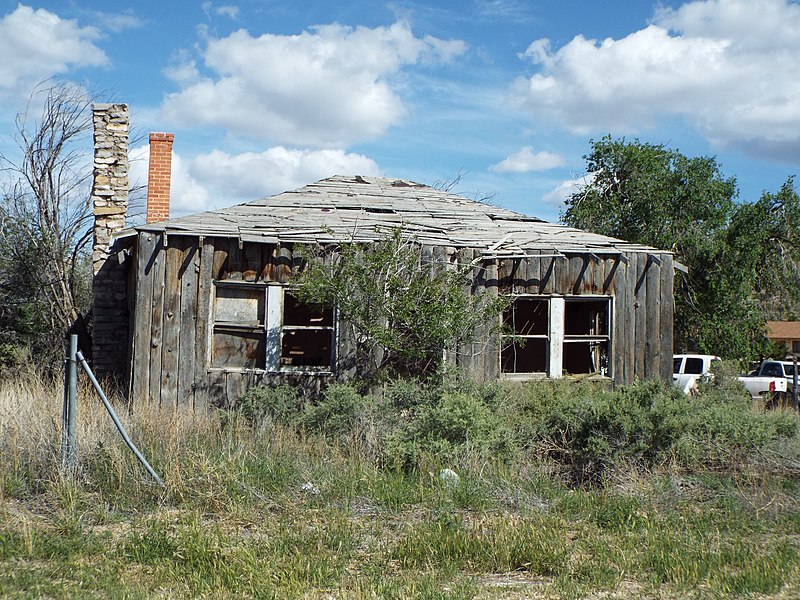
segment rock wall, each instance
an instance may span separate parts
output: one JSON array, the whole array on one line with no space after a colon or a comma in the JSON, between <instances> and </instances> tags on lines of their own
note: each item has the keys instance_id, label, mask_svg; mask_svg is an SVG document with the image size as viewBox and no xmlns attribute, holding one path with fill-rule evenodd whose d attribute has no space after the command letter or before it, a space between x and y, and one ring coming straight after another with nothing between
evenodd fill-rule
<instances>
[{"instance_id":1,"label":"rock wall","mask_svg":"<svg viewBox=\"0 0 800 600\"><path fill-rule=\"evenodd\" d=\"M94 212L93 277L93 328L92 361L93 369L99 377L112 377L121 382L126 379L129 347L129 314L127 298L127 269L111 246L113 234L125 227L128 204L128 135L129 125L128 108L126 104L94 104L92 108L94 125L94 178L91 196Z\"/></svg>"}]
</instances>

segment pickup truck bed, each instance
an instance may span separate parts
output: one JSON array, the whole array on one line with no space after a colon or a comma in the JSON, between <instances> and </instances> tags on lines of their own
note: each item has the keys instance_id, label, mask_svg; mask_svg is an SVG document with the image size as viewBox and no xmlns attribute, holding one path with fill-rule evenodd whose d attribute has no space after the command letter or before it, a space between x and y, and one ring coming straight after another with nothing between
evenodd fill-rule
<instances>
[{"instance_id":1,"label":"pickup truck bed","mask_svg":"<svg viewBox=\"0 0 800 600\"><path fill-rule=\"evenodd\" d=\"M783 377L776 377L762 376L754 374L738 376L738 380L744 384L753 399L760 399L766 396L772 397L776 395L788 395L788 382Z\"/></svg>"}]
</instances>

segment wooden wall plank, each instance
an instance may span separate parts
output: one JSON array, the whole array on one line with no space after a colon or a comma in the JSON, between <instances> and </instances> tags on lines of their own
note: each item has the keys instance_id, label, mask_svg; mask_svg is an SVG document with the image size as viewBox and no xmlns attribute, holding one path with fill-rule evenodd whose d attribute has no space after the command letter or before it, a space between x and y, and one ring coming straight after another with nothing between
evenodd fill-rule
<instances>
[{"instance_id":1,"label":"wooden wall plank","mask_svg":"<svg viewBox=\"0 0 800 600\"><path fill-rule=\"evenodd\" d=\"M636 254L636 280L634 308L635 307L634 321L635 333L633 337L634 341L635 359L634 373L636 378L643 379L646 375L645 365L647 337L646 318L646 305L647 289L646 272L648 265L647 255L643 254Z\"/></svg>"},{"instance_id":2,"label":"wooden wall plank","mask_svg":"<svg viewBox=\"0 0 800 600\"><path fill-rule=\"evenodd\" d=\"M584 283L587 293L594 294L601 294L605 276L605 261L602 257L598 259L588 259L587 271L584 278Z\"/></svg>"},{"instance_id":3,"label":"wooden wall plank","mask_svg":"<svg viewBox=\"0 0 800 600\"><path fill-rule=\"evenodd\" d=\"M584 256L571 256L569 260L567 284L565 294L577 295L586 294L584 278L588 269L588 259Z\"/></svg>"},{"instance_id":4,"label":"wooden wall plank","mask_svg":"<svg viewBox=\"0 0 800 600\"><path fill-rule=\"evenodd\" d=\"M179 354L179 343L181 326L180 317L181 280L180 273L181 267L186 257L188 243L186 238L176 236L170 239L170 243L166 250L163 323L161 363L161 393L160 402L162 407L168 408L177 407L177 389Z\"/></svg>"},{"instance_id":5,"label":"wooden wall plank","mask_svg":"<svg viewBox=\"0 0 800 600\"><path fill-rule=\"evenodd\" d=\"M141 232L138 234L136 254L137 259L135 293L136 302L133 314L133 322L131 330L133 343L131 381L131 401L135 403L148 401L149 385L151 330L153 287L152 261L156 247L156 234Z\"/></svg>"},{"instance_id":6,"label":"wooden wall plank","mask_svg":"<svg viewBox=\"0 0 800 600\"><path fill-rule=\"evenodd\" d=\"M636 345L635 324L636 304L637 300L635 287L638 276L638 254L632 252L628 257L628 264L625 269L625 278L617 283L618 295L620 285L624 286L624 294L627 307L622 315L624 328L623 337L623 347L625 367L625 384L633 383L637 376L636 369Z\"/></svg>"},{"instance_id":7,"label":"wooden wall plank","mask_svg":"<svg viewBox=\"0 0 800 600\"><path fill-rule=\"evenodd\" d=\"M475 365L476 369L480 369L478 381L490 381L499 377L500 347L500 336L498 331L492 331L491 324L487 324L484 334L487 342L485 350L476 357ZM487 264L487 273L489 281L497 281L498 277L498 268L497 261L492 261ZM499 291L497 285L487 288L487 294L490 300L497 298Z\"/></svg>"},{"instance_id":8,"label":"wooden wall plank","mask_svg":"<svg viewBox=\"0 0 800 600\"><path fill-rule=\"evenodd\" d=\"M242 262L243 280L252 282L258 279L262 271L262 265L261 244L246 242L243 246L243 258Z\"/></svg>"},{"instance_id":9,"label":"wooden wall plank","mask_svg":"<svg viewBox=\"0 0 800 600\"><path fill-rule=\"evenodd\" d=\"M356 368L357 362L357 358L356 334L354 326L349 322L342 319L339 317L336 329L336 377L342 380L347 380L356 377L358 374Z\"/></svg>"},{"instance_id":10,"label":"wooden wall plank","mask_svg":"<svg viewBox=\"0 0 800 600\"><path fill-rule=\"evenodd\" d=\"M560 295L568 295L572 294L572 285L573 283L570 278L570 262L569 258L563 257L557 257L555 262L554 279L554 286L553 293Z\"/></svg>"},{"instance_id":11,"label":"wooden wall plank","mask_svg":"<svg viewBox=\"0 0 800 600\"><path fill-rule=\"evenodd\" d=\"M148 399L157 405L160 403L161 391L162 345L163 327L165 272L166 249L163 245L163 236L159 235L157 239L151 266L151 275L153 283L153 292L151 304L151 323L150 346Z\"/></svg>"},{"instance_id":12,"label":"wooden wall plank","mask_svg":"<svg viewBox=\"0 0 800 600\"><path fill-rule=\"evenodd\" d=\"M538 256L531 256L526 259L526 273L525 292L531 294L538 294L539 290L541 275L541 267L542 259Z\"/></svg>"},{"instance_id":13,"label":"wooden wall plank","mask_svg":"<svg viewBox=\"0 0 800 600\"><path fill-rule=\"evenodd\" d=\"M208 369L210 362L210 346L212 323L212 301L214 293L213 274L215 250L213 238L205 238L200 248L199 265L200 270L197 285L197 312L193 384L194 390L194 405L196 410L207 410L211 404L211 400L209 392Z\"/></svg>"},{"instance_id":14,"label":"wooden wall plank","mask_svg":"<svg viewBox=\"0 0 800 600\"><path fill-rule=\"evenodd\" d=\"M459 344L456 350L455 364L448 362L449 366L455 366L462 369L469 377L473 377L474 367L474 353L476 349L476 343L481 337L476 337L475 341ZM459 269L467 269L474 259L475 254L472 248L464 248L457 251L457 264ZM482 293L482 290L475 285L475 276L478 270L471 268L469 275L469 282L467 285L467 291L473 294ZM476 336L481 336L484 325L479 325L476 329Z\"/></svg>"},{"instance_id":15,"label":"wooden wall plank","mask_svg":"<svg viewBox=\"0 0 800 600\"><path fill-rule=\"evenodd\" d=\"M555 257L541 257L539 294L550 294L555 293L556 288L555 277L557 258Z\"/></svg>"},{"instance_id":16,"label":"wooden wall plank","mask_svg":"<svg viewBox=\"0 0 800 600\"><path fill-rule=\"evenodd\" d=\"M606 293L612 293L613 297L612 304L613 308L611 349L610 353L611 359L611 376L615 386L625 384L626 380L625 347L624 339L627 304L624 291L625 287L620 285L612 292L610 285L605 287ZM614 278L623 281L626 275L626 266L618 263Z\"/></svg>"},{"instance_id":17,"label":"wooden wall plank","mask_svg":"<svg viewBox=\"0 0 800 600\"><path fill-rule=\"evenodd\" d=\"M512 288L514 293L521 294L527 293L528 269L528 258L519 258L514 260L514 264L512 274Z\"/></svg>"},{"instance_id":18,"label":"wooden wall plank","mask_svg":"<svg viewBox=\"0 0 800 600\"><path fill-rule=\"evenodd\" d=\"M227 240L228 244L228 254L226 279L239 281L244 279L243 272L243 252L238 239L232 239L230 238Z\"/></svg>"},{"instance_id":19,"label":"wooden wall plank","mask_svg":"<svg viewBox=\"0 0 800 600\"><path fill-rule=\"evenodd\" d=\"M227 408L235 408L247 388L247 374L240 372L225 372L225 397L223 401L223 406Z\"/></svg>"},{"instance_id":20,"label":"wooden wall plank","mask_svg":"<svg viewBox=\"0 0 800 600\"><path fill-rule=\"evenodd\" d=\"M504 294L513 293L513 286L512 273L514 265L512 259L502 258L497 260L497 275L499 291L500 294Z\"/></svg>"},{"instance_id":21,"label":"wooden wall plank","mask_svg":"<svg viewBox=\"0 0 800 600\"><path fill-rule=\"evenodd\" d=\"M211 240L215 250L213 259L212 272L212 279L224 279L228 269L228 257L230 245L228 240L225 238L205 238Z\"/></svg>"},{"instance_id":22,"label":"wooden wall plank","mask_svg":"<svg viewBox=\"0 0 800 600\"><path fill-rule=\"evenodd\" d=\"M624 271L620 271L620 267L623 263L621 257L614 257L616 258L605 259L604 272L601 293L615 295L617 290L617 280L624 280ZM618 276L618 272L623 274Z\"/></svg>"},{"instance_id":23,"label":"wooden wall plank","mask_svg":"<svg viewBox=\"0 0 800 600\"><path fill-rule=\"evenodd\" d=\"M646 322L645 365L645 376L650 379L660 379L661 346L660 339L660 315L661 311L660 268L652 259L648 258L649 267L647 271Z\"/></svg>"},{"instance_id":24,"label":"wooden wall plank","mask_svg":"<svg viewBox=\"0 0 800 600\"><path fill-rule=\"evenodd\" d=\"M662 255L660 290L661 306L661 311L659 316L660 326L661 377L664 382L672 381L672 366L674 325L674 272L673 257L669 255Z\"/></svg>"},{"instance_id":25,"label":"wooden wall plank","mask_svg":"<svg viewBox=\"0 0 800 600\"><path fill-rule=\"evenodd\" d=\"M289 282L292 276L293 259L291 250L283 244L278 249L277 255L276 272L276 279L278 282L285 283Z\"/></svg>"},{"instance_id":26,"label":"wooden wall plank","mask_svg":"<svg viewBox=\"0 0 800 600\"><path fill-rule=\"evenodd\" d=\"M267 282L273 282L277 281L277 276L276 274L278 250L276 244L268 244L263 245L262 254L262 271L260 279Z\"/></svg>"},{"instance_id":27,"label":"wooden wall plank","mask_svg":"<svg viewBox=\"0 0 800 600\"><path fill-rule=\"evenodd\" d=\"M197 356L197 345L198 303L201 251L198 238L186 238L187 248L180 275L181 284L180 301L180 323L178 365L177 404L183 408L193 409L195 405L195 363Z\"/></svg>"}]
</instances>

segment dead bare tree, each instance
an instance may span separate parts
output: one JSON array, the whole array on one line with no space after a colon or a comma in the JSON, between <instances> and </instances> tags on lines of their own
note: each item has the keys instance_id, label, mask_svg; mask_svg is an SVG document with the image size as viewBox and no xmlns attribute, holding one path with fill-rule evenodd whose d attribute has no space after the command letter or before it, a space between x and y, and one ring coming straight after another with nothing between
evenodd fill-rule
<instances>
[{"instance_id":1,"label":"dead bare tree","mask_svg":"<svg viewBox=\"0 0 800 600\"><path fill-rule=\"evenodd\" d=\"M6 264L13 265L15 285L20 287L18 296L33 302L43 304L41 314L48 316L50 322L42 325L50 329L50 333L59 337L74 324L88 301L88 274L85 250L91 237L90 179L92 175L91 158L87 151L91 147L91 97L86 90L70 82L38 87L31 96L24 112L18 115L13 139L17 150L12 154L0 153L0 167L6 178L6 190L0 207L2 244L2 251L9 253ZM39 106L42 110L39 119L31 115Z\"/></svg>"}]
</instances>

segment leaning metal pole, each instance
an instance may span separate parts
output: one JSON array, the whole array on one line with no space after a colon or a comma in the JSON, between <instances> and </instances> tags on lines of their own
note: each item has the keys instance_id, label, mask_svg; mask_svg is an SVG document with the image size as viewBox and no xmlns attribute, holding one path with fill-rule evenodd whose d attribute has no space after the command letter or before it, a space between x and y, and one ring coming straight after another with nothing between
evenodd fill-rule
<instances>
[{"instance_id":1,"label":"leaning metal pole","mask_svg":"<svg viewBox=\"0 0 800 600\"><path fill-rule=\"evenodd\" d=\"M151 476L161 487L165 487L164 483L135 445L130 439L126 431L86 361L82 353L78 351L76 357L89 377L93 385L121 436L129 448Z\"/></svg>"}]
</instances>

